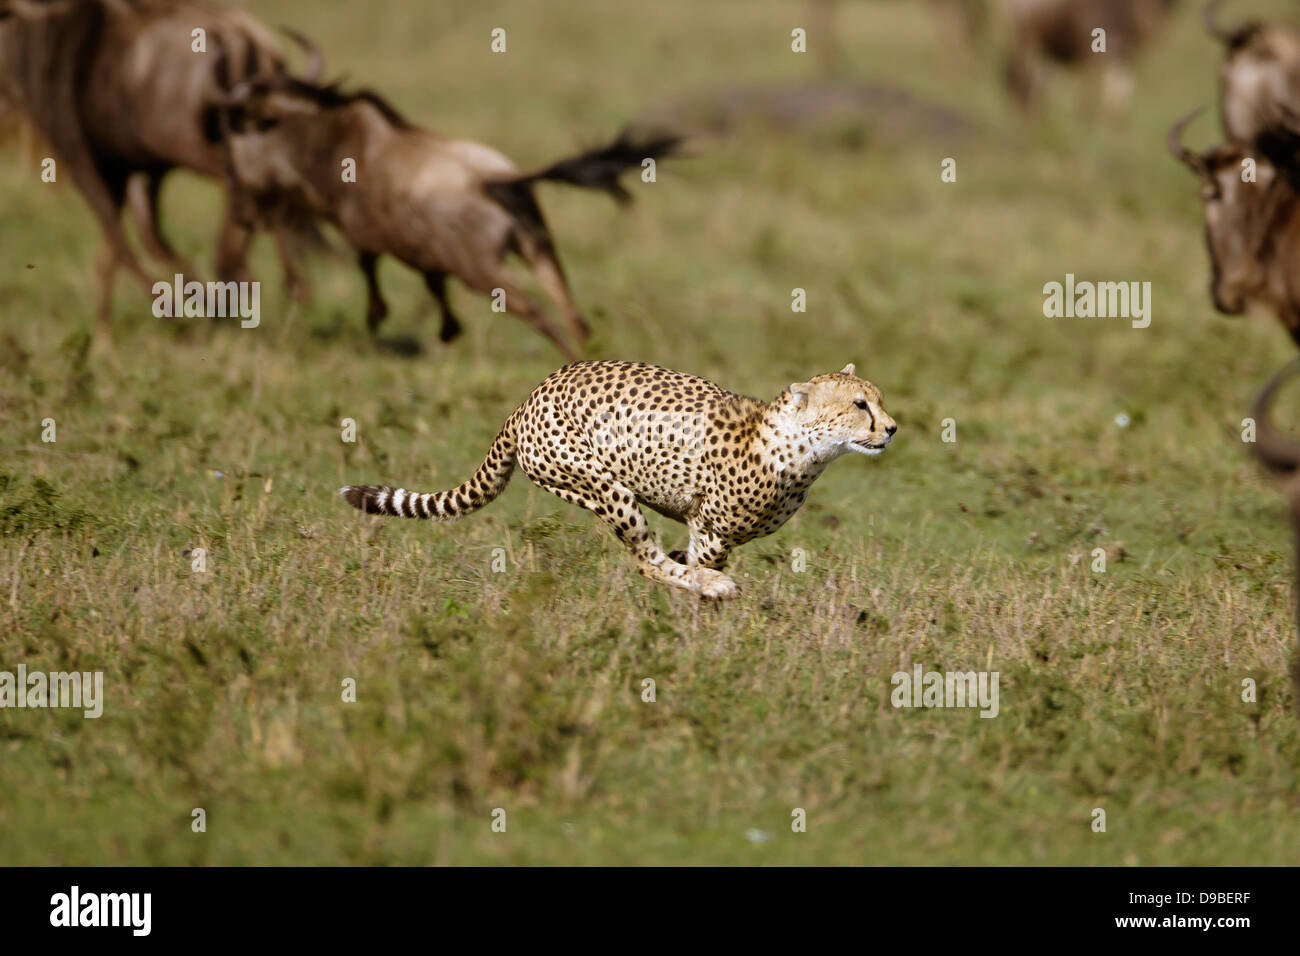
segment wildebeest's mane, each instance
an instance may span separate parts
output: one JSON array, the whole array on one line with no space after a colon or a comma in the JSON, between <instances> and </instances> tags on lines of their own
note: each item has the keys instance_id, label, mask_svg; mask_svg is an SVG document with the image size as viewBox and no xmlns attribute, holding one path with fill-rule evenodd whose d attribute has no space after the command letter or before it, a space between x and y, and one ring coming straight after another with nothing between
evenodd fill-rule
<instances>
[{"instance_id":1,"label":"wildebeest's mane","mask_svg":"<svg viewBox=\"0 0 1300 956\"><path fill-rule=\"evenodd\" d=\"M390 123L401 129L410 129L412 124L390 103L378 93L368 88L345 92L342 88L342 80L322 85L308 82L295 78L288 78L287 84L290 92L326 109L340 108L359 102L365 102L375 107Z\"/></svg>"}]
</instances>

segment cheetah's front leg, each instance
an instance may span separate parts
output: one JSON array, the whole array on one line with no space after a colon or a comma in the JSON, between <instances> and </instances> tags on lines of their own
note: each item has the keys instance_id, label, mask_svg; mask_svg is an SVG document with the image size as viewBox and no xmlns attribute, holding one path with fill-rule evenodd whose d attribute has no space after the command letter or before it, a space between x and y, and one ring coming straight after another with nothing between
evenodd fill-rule
<instances>
[{"instance_id":1,"label":"cheetah's front leg","mask_svg":"<svg viewBox=\"0 0 1300 956\"><path fill-rule=\"evenodd\" d=\"M700 566L691 567L674 561L654 540L632 491L607 475L601 477L599 484L579 492L534 480L539 486L563 499L584 507L601 517L619 539L633 554L639 572L648 579L688 590L709 598L724 599L737 596L739 592L733 580L719 571ZM601 490L603 485L608 485L609 491Z\"/></svg>"}]
</instances>

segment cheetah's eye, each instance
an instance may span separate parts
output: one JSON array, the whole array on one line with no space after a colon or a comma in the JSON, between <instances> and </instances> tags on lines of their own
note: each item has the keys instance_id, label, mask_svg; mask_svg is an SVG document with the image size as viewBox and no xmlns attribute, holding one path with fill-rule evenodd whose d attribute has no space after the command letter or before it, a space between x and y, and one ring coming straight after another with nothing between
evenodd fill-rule
<instances>
[{"instance_id":1,"label":"cheetah's eye","mask_svg":"<svg viewBox=\"0 0 1300 956\"><path fill-rule=\"evenodd\" d=\"M865 400L859 399L854 402L855 407L862 410L867 410L868 404Z\"/></svg>"}]
</instances>

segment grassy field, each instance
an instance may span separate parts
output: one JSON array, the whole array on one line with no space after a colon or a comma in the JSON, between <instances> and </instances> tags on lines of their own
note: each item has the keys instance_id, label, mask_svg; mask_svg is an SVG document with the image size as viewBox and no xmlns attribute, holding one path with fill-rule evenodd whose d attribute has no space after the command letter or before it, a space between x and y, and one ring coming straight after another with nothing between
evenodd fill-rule
<instances>
[{"instance_id":1,"label":"grassy field","mask_svg":"<svg viewBox=\"0 0 1300 956\"><path fill-rule=\"evenodd\" d=\"M1010 112L992 47L966 55L939 45L925 3L845 3L838 30L847 77L898 86L964 117L971 133L918 133L904 116L841 118L800 130L756 129L699 144L619 212L604 197L547 185L540 192L576 292L596 331L590 354L677 367L761 398L850 361L881 388L901 431L884 457L837 462L788 526L732 555L741 599L720 607L647 583L591 515L533 488L521 474L491 508L458 524L383 521L353 513L334 494L341 483L389 482L434 491L467 478L512 408L562 359L546 341L461 288L452 291L468 333L446 348L419 278L391 260L380 272L394 308L385 334L419 339L424 354L403 358L367 339L361 275L346 258L314 260L315 303L287 305L270 242L259 244L254 268L266 278L259 329L158 321L141 291L120 282L111 343L92 341L96 228L70 184L46 185L11 144L0 160L0 670L103 670L107 702L98 721L67 710L0 710L0 862L26 864L402 863L1279 864L1300 860L1300 727L1286 670L1294 652L1290 543L1281 503L1239 437L1254 390L1295 351L1272 318L1227 319L1211 309L1197 185L1162 149L1167 124L1214 93L1215 50L1187 6L1141 65L1133 110L1122 120L1095 109L1088 81L1062 76L1034 124ZM587 146L664 102L817 77L817 60L789 51L804 5L780 2L311 4L282 0L251 5L261 18L312 32L333 70L380 89L417 122L496 145L527 169ZM1042 286L1066 276L1152 282L1153 321L1044 318ZM891 674L912 668L1000 672L1000 713L891 707ZM179 247L210 264L219 196L214 186L181 173L164 190L164 216ZM651 517L668 547L682 547L684 528ZM490 54L489 31L507 28L508 54ZM1208 117L1188 134L1199 145L1219 135ZM957 159L958 182L940 182L942 158ZM791 312L793 288L807 290L807 313ZM357 422L357 442L341 442L340 419ZM807 832L791 832L793 809L806 810ZM56 420L57 442L40 440L44 418Z\"/></svg>"}]
</instances>

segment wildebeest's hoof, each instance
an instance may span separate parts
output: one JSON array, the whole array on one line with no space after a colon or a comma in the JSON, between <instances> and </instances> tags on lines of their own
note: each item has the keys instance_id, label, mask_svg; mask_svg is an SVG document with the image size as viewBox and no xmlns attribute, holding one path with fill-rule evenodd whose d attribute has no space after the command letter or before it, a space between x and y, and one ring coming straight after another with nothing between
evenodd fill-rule
<instances>
[{"instance_id":1,"label":"wildebeest's hoof","mask_svg":"<svg viewBox=\"0 0 1300 956\"><path fill-rule=\"evenodd\" d=\"M459 337L462 333L462 327L460 323L453 318L446 318L443 322L439 335L440 340L444 343L448 343Z\"/></svg>"}]
</instances>

